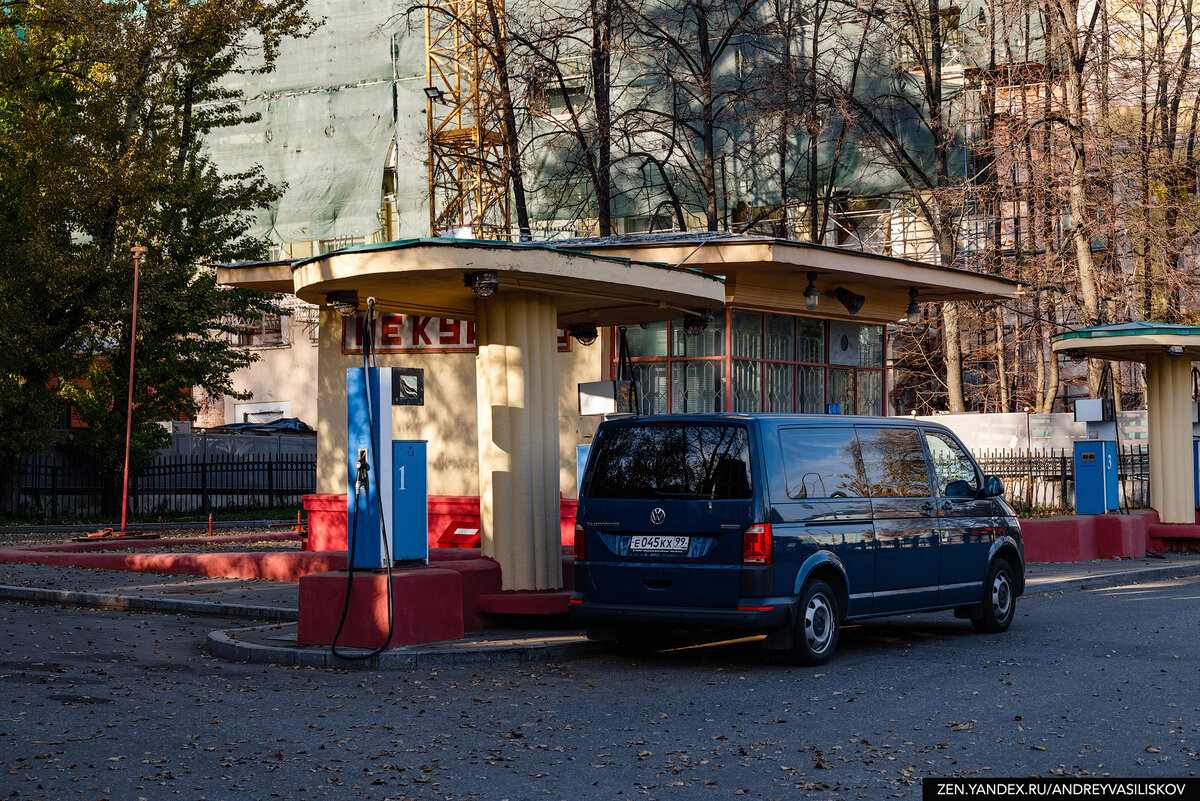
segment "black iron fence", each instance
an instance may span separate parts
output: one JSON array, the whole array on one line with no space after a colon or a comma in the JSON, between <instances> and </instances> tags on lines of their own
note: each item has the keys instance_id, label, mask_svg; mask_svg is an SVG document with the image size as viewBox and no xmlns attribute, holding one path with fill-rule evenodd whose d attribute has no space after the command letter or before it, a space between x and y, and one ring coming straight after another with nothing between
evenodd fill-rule
<instances>
[{"instance_id":1,"label":"black iron fence","mask_svg":"<svg viewBox=\"0 0 1200 801\"><path fill-rule=\"evenodd\" d=\"M162 457L144 468L130 471L129 510L131 515L161 515L200 514L242 508L267 508L299 505L302 495L315 492L316 460L313 454L269 454L246 456L220 455ZM89 518L120 513L121 472L105 472L88 465L69 462L55 456L43 456L9 467L15 474L5 477L3 505L10 515L34 518Z\"/></svg>"},{"instance_id":2,"label":"black iron fence","mask_svg":"<svg viewBox=\"0 0 1200 801\"><path fill-rule=\"evenodd\" d=\"M976 452L976 457L985 474L998 475L1005 483L1007 500L1022 512L1037 511L1069 513L1074 512L1075 482L1073 451L1064 449L1030 450L996 449ZM1147 446L1120 445L1118 457L1118 492L1122 510L1149 507L1149 459Z\"/></svg>"}]
</instances>

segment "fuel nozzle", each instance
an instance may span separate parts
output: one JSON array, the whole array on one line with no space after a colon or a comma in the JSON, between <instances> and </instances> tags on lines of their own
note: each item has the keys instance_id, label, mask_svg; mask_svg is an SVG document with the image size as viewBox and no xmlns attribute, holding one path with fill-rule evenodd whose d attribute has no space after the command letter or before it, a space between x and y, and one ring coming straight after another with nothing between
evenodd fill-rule
<instances>
[{"instance_id":1,"label":"fuel nozzle","mask_svg":"<svg viewBox=\"0 0 1200 801\"><path fill-rule=\"evenodd\" d=\"M367 453L367 449L361 447L358 452L358 458L356 466L356 477L355 486L356 492L364 491L367 487L368 483L369 465Z\"/></svg>"}]
</instances>

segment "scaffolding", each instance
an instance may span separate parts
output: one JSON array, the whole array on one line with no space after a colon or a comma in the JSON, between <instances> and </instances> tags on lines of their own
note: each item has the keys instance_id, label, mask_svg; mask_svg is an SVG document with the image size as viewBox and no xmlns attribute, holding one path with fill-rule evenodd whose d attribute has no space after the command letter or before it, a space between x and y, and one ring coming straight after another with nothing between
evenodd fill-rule
<instances>
[{"instance_id":1,"label":"scaffolding","mask_svg":"<svg viewBox=\"0 0 1200 801\"><path fill-rule=\"evenodd\" d=\"M505 169L506 137L493 49L497 45L493 19L502 39L504 29L502 0L436 0L425 7L426 39L426 86L429 154L430 226L432 236L510 240L508 183Z\"/></svg>"}]
</instances>

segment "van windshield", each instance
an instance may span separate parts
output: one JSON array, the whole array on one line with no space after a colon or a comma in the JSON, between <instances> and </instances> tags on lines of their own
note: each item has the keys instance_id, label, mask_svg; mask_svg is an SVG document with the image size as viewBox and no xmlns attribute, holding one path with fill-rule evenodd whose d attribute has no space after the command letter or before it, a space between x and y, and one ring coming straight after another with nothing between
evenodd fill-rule
<instances>
[{"instance_id":1,"label":"van windshield","mask_svg":"<svg viewBox=\"0 0 1200 801\"><path fill-rule=\"evenodd\" d=\"M751 497L751 477L748 438L745 427L735 425L655 423L611 428L601 431L595 443L586 493L589 497L632 499L676 498L743 499Z\"/></svg>"}]
</instances>

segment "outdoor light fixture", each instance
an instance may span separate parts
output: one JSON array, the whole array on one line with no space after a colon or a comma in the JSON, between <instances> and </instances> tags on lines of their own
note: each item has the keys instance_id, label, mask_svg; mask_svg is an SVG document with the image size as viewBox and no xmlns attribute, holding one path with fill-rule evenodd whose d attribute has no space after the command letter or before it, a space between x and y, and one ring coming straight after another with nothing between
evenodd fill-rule
<instances>
[{"instance_id":1,"label":"outdoor light fixture","mask_svg":"<svg viewBox=\"0 0 1200 801\"><path fill-rule=\"evenodd\" d=\"M424 88L425 95L431 100L436 102L443 100L443 92L436 86L428 86Z\"/></svg>"},{"instance_id":2,"label":"outdoor light fixture","mask_svg":"<svg viewBox=\"0 0 1200 801\"><path fill-rule=\"evenodd\" d=\"M356 290L339 290L326 294L325 299L325 304L331 307L339 314L344 317L349 317L354 315L358 309L358 295Z\"/></svg>"},{"instance_id":3,"label":"outdoor light fixture","mask_svg":"<svg viewBox=\"0 0 1200 801\"><path fill-rule=\"evenodd\" d=\"M688 335L697 336L705 330L714 317L713 312L707 310L692 314L684 315L683 324Z\"/></svg>"},{"instance_id":4,"label":"outdoor light fixture","mask_svg":"<svg viewBox=\"0 0 1200 801\"><path fill-rule=\"evenodd\" d=\"M838 287L833 290L833 296L845 307L849 314L854 315L858 313L864 305L866 298L862 295L854 292L843 287Z\"/></svg>"},{"instance_id":5,"label":"outdoor light fixture","mask_svg":"<svg viewBox=\"0 0 1200 801\"><path fill-rule=\"evenodd\" d=\"M819 305L820 293L815 286L816 273L811 271L807 273L808 284L803 293L806 311L815 311Z\"/></svg>"},{"instance_id":6,"label":"outdoor light fixture","mask_svg":"<svg viewBox=\"0 0 1200 801\"><path fill-rule=\"evenodd\" d=\"M1183 346L1177 345L1164 346L1163 350L1170 359L1177 359L1183 356L1184 352Z\"/></svg>"},{"instance_id":7,"label":"outdoor light fixture","mask_svg":"<svg viewBox=\"0 0 1200 801\"><path fill-rule=\"evenodd\" d=\"M906 319L909 325L917 325L920 321L920 310L917 301L918 291L916 287L910 286L909 291L909 302L906 311Z\"/></svg>"},{"instance_id":8,"label":"outdoor light fixture","mask_svg":"<svg viewBox=\"0 0 1200 801\"><path fill-rule=\"evenodd\" d=\"M1073 361L1082 361L1086 356L1086 352L1081 349L1071 349L1064 352L1067 358Z\"/></svg>"},{"instance_id":9,"label":"outdoor light fixture","mask_svg":"<svg viewBox=\"0 0 1200 801\"><path fill-rule=\"evenodd\" d=\"M593 323L575 323L568 327L569 334L584 346L590 346L595 342L598 336L597 326Z\"/></svg>"},{"instance_id":10,"label":"outdoor light fixture","mask_svg":"<svg viewBox=\"0 0 1200 801\"><path fill-rule=\"evenodd\" d=\"M471 288L477 297L481 299L488 299L496 293L499 287L499 282L496 273L491 271L483 271L479 272L472 272L464 274L463 280L464 286Z\"/></svg>"}]
</instances>

